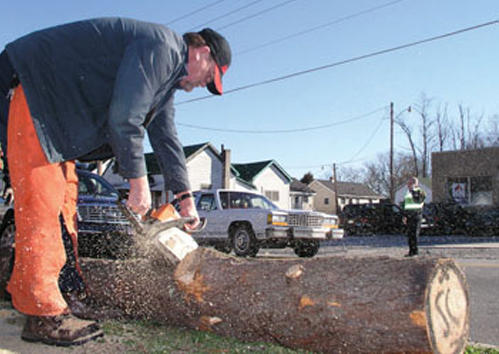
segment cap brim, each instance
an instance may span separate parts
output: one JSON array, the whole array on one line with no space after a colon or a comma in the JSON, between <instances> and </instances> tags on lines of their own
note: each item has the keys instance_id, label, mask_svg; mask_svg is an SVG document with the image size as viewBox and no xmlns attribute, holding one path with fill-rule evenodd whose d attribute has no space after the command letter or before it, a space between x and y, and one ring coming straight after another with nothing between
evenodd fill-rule
<instances>
[{"instance_id":1,"label":"cap brim","mask_svg":"<svg viewBox=\"0 0 499 354\"><path fill-rule=\"evenodd\" d=\"M222 78L218 65L215 65L215 69L214 80L211 82L207 84L207 88L212 94L217 95L222 95L223 93Z\"/></svg>"}]
</instances>

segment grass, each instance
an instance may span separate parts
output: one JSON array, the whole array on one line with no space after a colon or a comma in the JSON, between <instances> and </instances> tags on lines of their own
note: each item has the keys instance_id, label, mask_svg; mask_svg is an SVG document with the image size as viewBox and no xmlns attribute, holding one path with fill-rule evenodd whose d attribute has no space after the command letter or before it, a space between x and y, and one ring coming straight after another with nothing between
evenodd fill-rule
<instances>
[{"instance_id":1,"label":"grass","mask_svg":"<svg viewBox=\"0 0 499 354\"><path fill-rule=\"evenodd\" d=\"M97 340L99 344L95 347L96 351L106 352L106 344L117 343L124 349L121 353L150 353L154 354L165 353L251 353L257 352L281 354L302 353L312 353L304 350L292 350L275 344L263 343L246 343L230 338L222 337L211 333L173 327L147 321L125 321L107 320L102 322L101 326L105 333L105 337ZM474 344L466 347L465 354L499 354L499 348L489 348ZM0 310L13 310L9 302L0 300ZM13 325L22 326L21 320L18 316L6 320ZM115 348L113 345L108 348Z\"/></svg>"},{"instance_id":2,"label":"grass","mask_svg":"<svg viewBox=\"0 0 499 354\"><path fill-rule=\"evenodd\" d=\"M105 334L109 336L119 337L130 353L140 352L145 353L243 353L261 352L281 354L302 353L311 353L303 350L291 350L277 345L266 343L244 343L234 339L222 337L211 333L164 326L159 324L142 321L130 321L126 322L116 321L105 321L102 325Z\"/></svg>"},{"instance_id":3,"label":"grass","mask_svg":"<svg viewBox=\"0 0 499 354\"><path fill-rule=\"evenodd\" d=\"M159 324L143 321L130 321L126 322L116 321L104 321L103 328L107 335L120 337L131 353L141 352L144 353L189 353L250 353L259 352L280 354L303 353L312 353L304 350L292 350L274 344L264 343L244 343L234 339L222 337L211 333L178 328L174 327L169 327ZM470 345L466 347L465 354L499 354L499 350L492 348L487 348L477 345Z\"/></svg>"},{"instance_id":4,"label":"grass","mask_svg":"<svg viewBox=\"0 0 499 354\"><path fill-rule=\"evenodd\" d=\"M465 354L499 354L499 350L497 349L491 348L487 348L480 346L476 345L474 346L467 346L466 351L465 349Z\"/></svg>"}]
</instances>

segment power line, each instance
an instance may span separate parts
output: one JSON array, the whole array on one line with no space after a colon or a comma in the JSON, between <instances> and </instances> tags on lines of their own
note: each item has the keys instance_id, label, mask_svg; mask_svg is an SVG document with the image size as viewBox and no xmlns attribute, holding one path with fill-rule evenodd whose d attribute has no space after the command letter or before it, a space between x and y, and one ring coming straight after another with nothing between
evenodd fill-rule
<instances>
[{"instance_id":1,"label":"power line","mask_svg":"<svg viewBox=\"0 0 499 354\"><path fill-rule=\"evenodd\" d=\"M186 14L174 19L167 23L165 24L168 25L174 23L191 16L206 9L225 1L226 0L219 0L205 6Z\"/></svg>"},{"instance_id":2,"label":"power line","mask_svg":"<svg viewBox=\"0 0 499 354\"><path fill-rule=\"evenodd\" d=\"M244 54L275 44L315 31L326 27L346 21L359 16L373 12L380 9L394 5L405 0L396 0L384 4L366 9L353 14L342 17L329 22L285 36L259 45L239 52L235 54L236 56Z\"/></svg>"},{"instance_id":3,"label":"power line","mask_svg":"<svg viewBox=\"0 0 499 354\"><path fill-rule=\"evenodd\" d=\"M337 164L339 164L339 165L351 163L370 143L373 139L374 137L381 127L384 120L385 120L384 116L380 121L378 125L371 135L361 148L348 160L343 161Z\"/></svg>"},{"instance_id":4,"label":"power line","mask_svg":"<svg viewBox=\"0 0 499 354\"><path fill-rule=\"evenodd\" d=\"M255 0L245 5L225 13L210 20L202 24L196 26L188 30L188 31L192 31L196 29L216 21L222 18L230 15L240 11L260 2L264 0Z\"/></svg>"},{"instance_id":5,"label":"power line","mask_svg":"<svg viewBox=\"0 0 499 354\"><path fill-rule=\"evenodd\" d=\"M294 77L346 64L358 61L407 48L434 41L453 36L485 27L498 24L499 20L495 20L473 26L436 36L386 49L359 56L344 60L321 66L293 73L279 77L243 86L233 89L224 91L224 95L235 92L284 80ZM179 105L202 100L214 97L213 95L208 95L176 103Z\"/></svg>"},{"instance_id":6,"label":"power line","mask_svg":"<svg viewBox=\"0 0 499 354\"><path fill-rule=\"evenodd\" d=\"M388 106L384 106L365 114L333 123L317 126L301 128L281 130L244 130L234 129L216 128L204 126L195 125L183 123L177 123L178 126L180 126L197 129L233 133L256 134L266 134L289 133L302 132L307 131L323 129L328 128L335 126L352 122L361 119L379 112L380 111L385 110Z\"/></svg>"},{"instance_id":7,"label":"power line","mask_svg":"<svg viewBox=\"0 0 499 354\"><path fill-rule=\"evenodd\" d=\"M381 118L378 125L364 144L350 159L337 163L335 164L338 165L343 165L361 161L365 160L365 158L357 159L355 158L363 151L364 151L371 142L381 127L383 122L383 121L387 119L384 117L382 118ZM291 169L316 168L320 167L322 168L334 165L331 163L326 163L328 164L324 164L309 166L302 166L286 167L286 169Z\"/></svg>"},{"instance_id":8,"label":"power line","mask_svg":"<svg viewBox=\"0 0 499 354\"><path fill-rule=\"evenodd\" d=\"M275 9L286 5L292 2L297 1L295 0L289 0L282 2L271 7L260 11L254 14L250 15L249 15L231 23L225 25L221 27L218 27L217 30L221 30L226 28L240 23L252 18L256 17L260 15L271 11ZM401 1L403 0L398 0Z\"/></svg>"}]
</instances>

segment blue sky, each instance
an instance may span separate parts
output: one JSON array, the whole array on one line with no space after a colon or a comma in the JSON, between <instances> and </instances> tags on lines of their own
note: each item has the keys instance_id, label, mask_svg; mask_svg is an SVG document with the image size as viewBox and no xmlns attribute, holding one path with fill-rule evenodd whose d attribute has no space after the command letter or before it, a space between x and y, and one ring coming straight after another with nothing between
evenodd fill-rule
<instances>
[{"instance_id":1,"label":"blue sky","mask_svg":"<svg viewBox=\"0 0 499 354\"><path fill-rule=\"evenodd\" d=\"M450 116L457 116L457 105L462 104L488 119L499 112L499 26L497 24L440 40L225 95L177 105L176 114L180 139L186 145L209 141L219 150L222 143L232 151L233 162L239 163L275 159L291 175L299 178L309 170L319 177L328 174L332 163L354 162L342 166L357 167L389 149L388 105L393 100L396 114L417 101L422 92L436 103L448 103ZM382 50L499 19L499 0L400 0L375 0L335 1L329 0L264 0L226 0L169 25L182 34L229 12L234 12L205 25L221 31L232 44L234 61L224 80L225 91ZM29 0L9 3L3 6L0 15L0 47L26 33L49 26L92 17L123 16L164 24L216 2L212 0L172 1L132 0L40 1ZM387 6L265 47L256 48L264 44L383 5ZM185 125L201 126L229 130L257 131L296 130L292 133L273 133L259 134L226 132L194 128ZM208 95L204 89L197 89L190 94L179 92L176 97L177 103ZM398 152L408 148L403 132L396 129L395 146ZM240 22L244 18L281 4L273 10ZM371 112L377 112L341 125L335 123L366 115ZM307 128L325 125L329 127L313 130ZM234 11L247 5L245 9Z\"/></svg>"}]
</instances>

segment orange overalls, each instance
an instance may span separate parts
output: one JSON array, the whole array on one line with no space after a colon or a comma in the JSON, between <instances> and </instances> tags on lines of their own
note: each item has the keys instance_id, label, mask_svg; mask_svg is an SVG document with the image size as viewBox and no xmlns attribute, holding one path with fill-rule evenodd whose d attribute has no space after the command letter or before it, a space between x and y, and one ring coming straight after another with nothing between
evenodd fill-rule
<instances>
[{"instance_id":1,"label":"orange overalls","mask_svg":"<svg viewBox=\"0 0 499 354\"><path fill-rule=\"evenodd\" d=\"M11 295L14 308L25 314L39 316L53 316L67 313L69 309L59 289L58 282L59 274L66 261L66 254L62 239L60 217L61 213L72 240L76 258L77 254L76 207L78 188L78 179L76 174L74 161L58 163L49 163L41 147L21 84L15 90L10 105L8 123L8 161L11 181L15 198L15 222L17 231L15 238L15 262L13 272L7 289Z\"/></svg>"}]
</instances>

